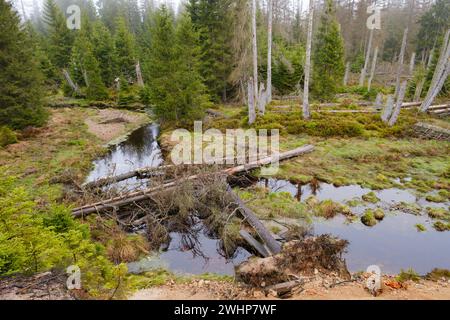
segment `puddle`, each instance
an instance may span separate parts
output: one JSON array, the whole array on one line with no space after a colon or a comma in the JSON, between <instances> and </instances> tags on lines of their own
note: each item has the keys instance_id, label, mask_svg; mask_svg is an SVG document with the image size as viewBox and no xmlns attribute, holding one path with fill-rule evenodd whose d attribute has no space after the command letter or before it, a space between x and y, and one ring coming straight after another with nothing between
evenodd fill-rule
<instances>
[{"instance_id":1,"label":"puddle","mask_svg":"<svg viewBox=\"0 0 450 320\"><path fill-rule=\"evenodd\" d=\"M135 263L129 264L129 271L133 273L139 273L160 268L165 268L177 274L184 274L199 275L207 273L213 273L223 275L234 275L234 270L236 266L245 261L252 255L243 248L238 248L233 258L229 259L220 254L220 240L210 238L206 235L207 231L200 221L192 228L196 231L195 237L180 233L170 233L171 241L167 250L156 256L152 256Z\"/></svg>"},{"instance_id":2,"label":"puddle","mask_svg":"<svg viewBox=\"0 0 450 320\"><path fill-rule=\"evenodd\" d=\"M162 154L159 146L157 140L159 133L159 128L157 124L152 124L143 127L131 133L127 140L115 146L111 147L107 155L93 162L94 168L89 175L86 182L92 182L104 177L122 174L139 168L148 167L159 167L163 162ZM136 182L136 179L129 179L128 183Z\"/></svg>"},{"instance_id":3,"label":"puddle","mask_svg":"<svg viewBox=\"0 0 450 320\"><path fill-rule=\"evenodd\" d=\"M362 214L366 209L381 206L386 210L387 215L385 219L374 227L370 228L358 221L349 224L345 217L339 216L330 220L314 218L313 224L314 234L331 234L351 242L345 255L349 269L353 272L364 270L371 265L379 265L385 273L393 274L411 268L422 274L426 274L436 267L450 269L450 232L436 232L432 226L433 222L426 214L418 216L388 209L394 205L402 202L419 204L424 210L428 207L436 207L449 208L449 203L441 204L432 203L422 198L417 198L411 191L392 188L375 192L381 202L377 204L365 204L351 209L356 214ZM314 195L321 201L329 199L338 202L344 203L355 198L359 198L371 191L357 185L338 187L322 182L316 191L309 185L302 186L296 185L284 180L264 179L257 184L268 187L272 192L289 192L300 201L305 201L309 196ZM427 232L418 232L415 225L420 223L427 228Z\"/></svg>"},{"instance_id":4,"label":"puddle","mask_svg":"<svg viewBox=\"0 0 450 320\"><path fill-rule=\"evenodd\" d=\"M202 224L198 223L195 227L197 231L196 245L193 250L186 247L186 235L179 233L171 233L172 240L167 251L158 255L150 256L138 262L129 264L129 270L132 274L160 268L165 268L173 272L187 274L196 274L213 273L225 275L234 275L234 266L248 259L251 255L245 249L239 248L234 258L228 260L219 253L219 240L209 238ZM133 132L126 141L112 147L107 155L93 162L94 168L87 178L87 182L95 181L101 178L122 174L143 167L159 167L164 161L157 140L159 133L159 126L152 124L143 127ZM116 187L131 190L145 187L148 180L140 180L133 178L113 185Z\"/></svg>"}]
</instances>

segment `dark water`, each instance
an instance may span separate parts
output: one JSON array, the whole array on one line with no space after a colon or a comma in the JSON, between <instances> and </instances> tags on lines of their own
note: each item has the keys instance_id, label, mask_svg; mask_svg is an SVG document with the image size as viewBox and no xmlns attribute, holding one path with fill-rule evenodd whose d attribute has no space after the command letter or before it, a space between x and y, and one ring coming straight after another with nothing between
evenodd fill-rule
<instances>
[{"instance_id":1,"label":"dark water","mask_svg":"<svg viewBox=\"0 0 450 320\"><path fill-rule=\"evenodd\" d=\"M351 209L355 214L362 215L367 208L381 207L386 211L387 217L373 228L367 227L359 221L348 223L345 217L339 216L330 220L314 219L314 233L319 234L332 234L350 242L347 252L345 256L349 269L353 272L364 270L371 265L379 265L385 273L397 273L404 269L411 268L424 275L436 267L450 269L450 232L436 232L432 226L433 222L424 212L418 216L397 211L391 208L396 204L402 202L419 204L424 210L428 207L440 207L449 208L449 203L443 204L437 204L429 202L422 198L417 198L411 191L393 188L374 192L382 201L376 205L366 204ZM344 203L355 198L360 198L372 190L355 185L354 186L336 187L329 184L321 183L315 195L320 201L330 199L337 202ZM314 194L313 188L309 185L299 187L287 181L270 179L261 181L260 186L266 186L273 192L289 192L300 201L304 201L310 196ZM418 232L415 225L420 223L427 228L427 232Z\"/></svg>"},{"instance_id":2,"label":"dark water","mask_svg":"<svg viewBox=\"0 0 450 320\"><path fill-rule=\"evenodd\" d=\"M102 158L94 161L94 168L87 178L87 182L94 181L104 177L122 174L139 168L148 167L159 167L163 162L161 151L157 141L159 133L159 127L155 124L151 124L143 127L135 131L128 137L126 141L110 148L110 152Z\"/></svg>"},{"instance_id":3,"label":"dark water","mask_svg":"<svg viewBox=\"0 0 450 320\"><path fill-rule=\"evenodd\" d=\"M157 268L165 268L179 274L189 274L198 275L208 273L212 273L224 275L233 275L235 267L249 258L252 255L243 248L238 248L233 259L228 259L220 254L220 241L213 239L206 235L207 231L201 222L197 222L199 223L192 229L196 230L195 237L180 233L171 233L171 242L167 251L131 264L129 264L129 271L133 273L138 273ZM193 242L196 246L192 249Z\"/></svg>"},{"instance_id":4,"label":"dark water","mask_svg":"<svg viewBox=\"0 0 450 320\"><path fill-rule=\"evenodd\" d=\"M202 225L197 225L197 238L194 250L188 249L184 244L185 235L178 233L171 233L172 240L167 251L157 255L149 257L143 260L129 265L130 272L137 272L149 270L155 268L167 268L175 272L193 274L214 273L228 275L234 274L234 266L246 260L251 255L246 251L240 248L233 259L226 260L219 252L219 240L208 238ZM94 161L94 168L87 178L87 183L109 176L114 176L145 167L159 167L164 161L157 139L159 134L159 126L152 124L141 128L133 132L124 143L111 147L110 152L103 158ZM113 185L126 190L131 190L145 187L148 180L140 180L134 178Z\"/></svg>"}]
</instances>

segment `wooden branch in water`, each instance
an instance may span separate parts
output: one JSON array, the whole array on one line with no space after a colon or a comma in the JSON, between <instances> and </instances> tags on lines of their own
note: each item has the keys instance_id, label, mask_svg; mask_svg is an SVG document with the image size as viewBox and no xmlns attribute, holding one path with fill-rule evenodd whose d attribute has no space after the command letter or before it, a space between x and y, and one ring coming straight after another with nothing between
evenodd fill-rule
<instances>
[{"instance_id":1,"label":"wooden branch in water","mask_svg":"<svg viewBox=\"0 0 450 320\"><path fill-rule=\"evenodd\" d=\"M99 213L111 209L111 208L116 209L133 203L151 199L151 196L159 192L171 190L172 189L179 185L182 180L174 181L140 191L132 192L125 195L116 197L71 210L74 217L82 217L94 213ZM276 156L270 156L263 159L249 163L250 164L235 167L216 172L214 174L232 175L248 171L271 164L276 161ZM281 161L285 160L311 152L314 150L314 146L310 145L306 145L297 149L282 153L278 155L278 160ZM186 178L184 181L192 181L206 175L194 175Z\"/></svg>"},{"instance_id":2,"label":"wooden branch in water","mask_svg":"<svg viewBox=\"0 0 450 320\"><path fill-rule=\"evenodd\" d=\"M246 231L245 230L241 230L240 233L241 237L251 246L263 257L265 258L270 256L271 255L265 247L265 246L258 241Z\"/></svg>"},{"instance_id":3,"label":"wooden branch in water","mask_svg":"<svg viewBox=\"0 0 450 320\"><path fill-rule=\"evenodd\" d=\"M173 166L164 166L162 167L152 167L142 168L125 173L120 175L109 177L104 178L94 181L83 184L82 186L89 189L101 187L111 184L130 179L136 177L141 178L147 178L151 177L160 176L164 174L164 170L169 168Z\"/></svg>"},{"instance_id":4,"label":"wooden branch in water","mask_svg":"<svg viewBox=\"0 0 450 320\"><path fill-rule=\"evenodd\" d=\"M247 223L251 225L255 230L259 236L265 243L269 251L272 255L278 254L281 250L281 244L275 240L271 234L267 229L257 217L246 205L238 195L232 190L231 186L228 186L228 192L232 198L234 202L238 205L239 210ZM241 236L248 242L253 246L264 256L265 256L263 248L258 245L259 243L249 235L243 234L241 231Z\"/></svg>"}]
</instances>

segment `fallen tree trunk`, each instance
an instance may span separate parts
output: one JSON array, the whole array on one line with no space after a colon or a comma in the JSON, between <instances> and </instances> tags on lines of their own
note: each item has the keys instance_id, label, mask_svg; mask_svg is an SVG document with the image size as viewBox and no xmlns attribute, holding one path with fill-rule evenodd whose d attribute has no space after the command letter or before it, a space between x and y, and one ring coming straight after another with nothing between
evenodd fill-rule
<instances>
[{"instance_id":1,"label":"fallen tree trunk","mask_svg":"<svg viewBox=\"0 0 450 320\"><path fill-rule=\"evenodd\" d=\"M140 191L134 192L121 196L91 204L71 210L74 217L82 217L94 213L99 213L111 209L116 209L133 203L150 199L152 195L158 192L170 190L179 185L180 181L178 180ZM216 173L217 174L232 175L241 173L274 163L276 160L281 161L285 160L311 152L314 150L314 146L309 145L274 156L270 156L255 162L223 170ZM195 180L204 175L193 175L185 179L185 181L190 181Z\"/></svg>"},{"instance_id":2,"label":"fallen tree trunk","mask_svg":"<svg viewBox=\"0 0 450 320\"><path fill-rule=\"evenodd\" d=\"M253 227L259 236L265 243L271 255L275 255L281 252L281 247L280 243L275 240L271 234L265 227L262 223L256 216L245 204L236 193L232 190L231 186L228 186L228 192L232 198L234 202L238 205L239 210L247 223ZM264 253L263 249L256 244L260 244L248 234L249 237L247 239L244 237L245 240L250 240L250 236L253 239L252 244L264 256L267 257ZM242 231L241 234L242 237Z\"/></svg>"},{"instance_id":3,"label":"fallen tree trunk","mask_svg":"<svg viewBox=\"0 0 450 320\"><path fill-rule=\"evenodd\" d=\"M265 258L270 256L270 254L263 244L262 244L258 241L246 231L245 230L241 230L240 233L241 237L251 246L263 257Z\"/></svg>"},{"instance_id":4,"label":"fallen tree trunk","mask_svg":"<svg viewBox=\"0 0 450 320\"><path fill-rule=\"evenodd\" d=\"M154 167L142 168L119 175L105 178L83 184L82 187L90 189L95 188L102 187L111 184L130 179L136 177L143 179L162 175L164 170L169 168L173 166L165 166L161 167Z\"/></svg>"}]
</instances>

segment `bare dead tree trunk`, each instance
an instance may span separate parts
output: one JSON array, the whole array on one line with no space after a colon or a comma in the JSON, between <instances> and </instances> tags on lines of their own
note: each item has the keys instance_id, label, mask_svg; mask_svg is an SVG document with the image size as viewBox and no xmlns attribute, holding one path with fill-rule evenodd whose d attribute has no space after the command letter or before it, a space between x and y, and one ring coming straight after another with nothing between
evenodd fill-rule
<instances>
[{"instance_id":1,"label":"bare dead tree trunk","mask_svg":"<svg viewBox=\"0 0 450 320\"><path fill-rule=\"evenodd\" d=\"M70 76L69 72L65 69L63 69L62 72L67 82L72 89L75 93L79 94L81 93L79 88L77 84L73 82L73 81Z\"/></svg>"},{"instance_id":2,"label":"bare dead tree trunk","mask_svg":"<svg viewBox=\"0 0 450 320\"><path fill-rule=\"evenodd\" d=\"M375 104L375 108L380 110L382 109L383 99L383 95L382 93L378 93L376 99Z\"/></svg>"},{"instance_id":3,"label":"bare dead tree trunk","mask_svg":"<svg viewBox=\"0 0 450 320\"><path fill-rule=\"evenodd\" d=\"M390 127L394 126L397 121L400 114L402 108L403 102L406 92L407 85L407 81L404 81L401 85L397 98L396 106L391 118L388 123Z\"/></svg>"},{"instance_id":4,"label":"bare dead tree trunk","mask_svg":"<svg viewBox=\"0 0 450 320\"><path fill-rule=\"evenodd\" d=\"M408 28L406 28L404 32L401 49L399 57L397 73L396 80L395 96L397 97L399 93L401 81L401 78L403 71L404 58L406 49L408 33Z\"/></svg>"},{"instance_id":5,"label":"bare dead tree trunk","mask_svg":"<svg viewBox=\"0 0 450 320\"><path fill-rule=\"evenodd\" d=\"M257 48L257 22L256 24L257 7L256 0L252 0L252 40L253 62L253 99L255 103L256 104L257 104L258 94L258 62L257 57L258 53Z\"/></svg>"},{"instance_id":6,"label":"bare dead tree trunk","mask_svg":"<svg viewBox=\"0 0 450 320\"><path fill-rule=\"evenodd\" d=\"M87 70L84 70L82 71L84 80L87 88L88 86L89 88L89 79L87 74Z\"/></svg>"},{"instance_id":7,"label":"bare dead tree trunk","mask_svg":"<svg viewBox=\"0 0 450 320\"><path fill-rule=\"evenodd\" d=\"M139 87L144 87L144 83L143 79L142 74L140 63L139 60L136 65L136 69L137 83Z\"/></svg>"},{"instance_id":8,"label":"bare dead tree trunk","mask_svg":"<svg viewBox=\"0 0 450 320\"><path fill-rule=\"evenodd\" d=\"M303 118L309 120L311 117L309 103L309 88L311 69L311 60L312 38L313 27L314 9L314 0L310 0L310 4L308 22L308 26L307 45L306 52L305 73L303 103Z\"/></svg>"},{"instance_id":9,"label":"bare dead tree trunk","mask_svg":"<svg viewBox=\"0 0 450 320\"><path fill-rule=\"evenodd\" d=\"M442 89L443 86L450 72L450 28L446 34L444 40L441 51L439 61L438 61L430 87L426 97L421 107L421 112L426 112Z\"/></svg>"},{"instance_id":10,"label":"bare dead tree trunk","mask_svg":"<svg viewBox=\"0 0 450 320\"><path fill-rule=\"evenodd\" d=\"M374 29L371 29L370 32L369 41L368 43L364 66L361 72L360 80L359 85L360 87L364 86L365 81L368 68L369 67L371 50L372 50L372 45L373 39Z\"/></svg>"},{"instance_id":11,"label":"bare dead tree trunk","mask_svg":"<svg viewBox=\"0 0 450 320\"><path fill-rule=\"evenodd\" d=\"M273 0L268 0L268 60L267 65L268 63L267 70L267 103L270 103L272 100L272 43L273 39L272 35L273 25Z\"/></svg>"},{"instance_id":12,"label":"bare dead tree trunk","mask_svg":"<svg viewBox=\"0 0 450 320\"><path fill-rule=\"evenodd\" d=\"M412 76L414 72L415 66L416 53L414 52L411 57L409 69L410 76Z\"/></svg>"},{"instance_id":13,"label":"bare dead tree trunk","mask_svg":"<svg viewBox=\"0 0 450 320\"><path fill-rule=\"evenodd\" d=\"M386 123L388 122L388 120L392 114L392 113L394 106L394 97L391 95L389 95L387 99L386 105L381 117L382 121Z\"/></svg>"},{"instance_id":14,"label":"bare dead tree trunk","mask_svg":"<svg viewBox=\"0 0 450 320\"><path fill-rule=\"evenodd\" d=\"M254 82L252 78L250 78L248 82L248 97L249 125L252 125L256 120L255 102L254 95L254 86L253 88Z\"/></svg>"},{"instance_id":15,"label":"bare dead tree trunk","mask_svg":"<svg viewBox=\"0 0 450 320\"><path fill-rule=\"evenodd\" d=\"M423 89L426 81L426 74L422 77L424 78L417 84L414 97L414 101L420 101L422 94ZM429 53L428 60L426 67L426 73L427 73L431 67L435 48L431 49Z\"/></svg>"},{"instance_id":16,"label":"bare dead tree trunk","mask_svg":"<svg viewBox=\"0 0 450 320\"><path fill-rule=\"evenodd\" d=\"M260 86L259 90L258 105L258 110L261 115L264 115L267 102L267 97L268 93L265 89L264 83L261 83Z\"/></svg>"},{"instance_id":17,"label":"bare dead tree trunk","mask_svg":"<svg viewBox=\"0 0 450 320\"><path fill-rule=\"evenodd\" d=\"M350 73L350 62L347 62L346 67L343 83L344 86L347 86L348 84L349 77Z\"/></svg>"},{"instance_id":18,"label":"bare dead tree trunk","mask_svg":"<svg viewBox=\"0 0 450 320\"><path fill-rule=\"evenodd\" d=\"M370 77L368 83L368 90L370 91L372 83L373 80L375 75L377 62L378 56L378 47L376 47L374 53L372 64L371 72Z\"/></svg>"}]
</instances>

